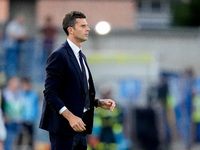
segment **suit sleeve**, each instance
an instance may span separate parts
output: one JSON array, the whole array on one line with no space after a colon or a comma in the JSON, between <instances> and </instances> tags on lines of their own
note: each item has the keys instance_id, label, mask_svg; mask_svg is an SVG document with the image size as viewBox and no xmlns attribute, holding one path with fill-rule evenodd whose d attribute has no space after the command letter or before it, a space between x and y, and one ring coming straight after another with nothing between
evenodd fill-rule
<instances>
[{"instance_id":1,"label":"suit sleeve","mask_svg":"<svg viewBox=\"0 0 200 150\"><path fill-rule=\"evenodd\" d=\"M46 75L45 85L44 96L47 103L50 107L52 109L56 112L59 113L60 109L65 106L61 99L59 98L58 93L63 79L63 75L65 70L64 67L64 63L65 65L64 59L61 53L57 52L54 52L49 58L47 62L46 72L47 76Z\"/></svg>"}]
</instances>

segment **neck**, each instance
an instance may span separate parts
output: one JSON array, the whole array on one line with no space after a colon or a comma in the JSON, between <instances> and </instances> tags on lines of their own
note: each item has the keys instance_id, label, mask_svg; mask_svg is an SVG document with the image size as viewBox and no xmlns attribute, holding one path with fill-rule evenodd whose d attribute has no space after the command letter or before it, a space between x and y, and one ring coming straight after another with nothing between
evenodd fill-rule
<instances>
[{"instance_id":1,"label":"neck","mask_svg":"<svg viewBox=\"0 0 200 150\"><path fill-rule=\"evenodd\" d=\"M73 38L72 39L69 35L68 38L68 39L72 42L77 46L80 48L81 48L81 44L82 46L81 42L79 42Z\"/></svg>"}]
</instances>

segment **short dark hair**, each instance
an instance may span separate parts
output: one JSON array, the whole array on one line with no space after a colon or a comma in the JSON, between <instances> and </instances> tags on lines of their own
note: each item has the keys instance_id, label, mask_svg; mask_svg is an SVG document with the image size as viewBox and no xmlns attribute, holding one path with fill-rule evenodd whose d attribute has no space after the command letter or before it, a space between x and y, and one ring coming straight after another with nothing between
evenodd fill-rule
<instances>
[{"instance_id":1,"label":"short dark hair","mask_svg":"<svg viewBox=\"0 0 200 150\"><path fill-rule=\"evenodd\" d=\"M21 80L22 83L26 83L30 84L31 82L30 78L26 77L22 77Z\"/></svg>"},{"instance_id":2,"label":"short dark hair","mask_svg":"<svg viewBox=\"0 0 200 150\"><path fill-rule=\"evenodd\" d=\"M68 27L74 27L76 23L76 19L79 18L86 18L86 16L81 12L77 11L73 11L65 15L64 19L63 20L63 24L62 22L63 29L67 35L68 36L69 35L68 30L67 32Z\"/></svg>"}]
</instances>

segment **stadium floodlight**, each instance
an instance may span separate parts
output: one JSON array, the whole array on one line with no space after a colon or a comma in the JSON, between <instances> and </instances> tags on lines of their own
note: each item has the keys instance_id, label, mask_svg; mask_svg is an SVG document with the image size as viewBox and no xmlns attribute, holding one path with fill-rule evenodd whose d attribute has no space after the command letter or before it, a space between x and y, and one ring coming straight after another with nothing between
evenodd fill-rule
<instances>
[{"instance_id":1,"label":"stadium floodlight","mask_svg":"<svg viewBox=\"0 0 200 150\"><path fill-rule=\"evenodd\" d=\"M100 21L102 22L98 22L95 27L96 32L101 35L104 35L109 33L111 29L111 27L109 23L105 21Z\"/></svg>"}]
</instances>

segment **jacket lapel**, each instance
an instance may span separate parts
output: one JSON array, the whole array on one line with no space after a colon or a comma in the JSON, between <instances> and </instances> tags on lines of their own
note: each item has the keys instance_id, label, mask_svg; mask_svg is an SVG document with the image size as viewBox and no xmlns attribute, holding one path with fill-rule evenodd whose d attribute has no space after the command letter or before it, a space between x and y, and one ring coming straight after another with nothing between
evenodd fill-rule
<instances>
[{"instance_id":1,"label":"jacket lapel","mask_svg":"<svg viewBox=\"0 0 200 150\"><path fill-rule=\"evenodd\" d=\"M71 61L74 66L75 69L78 75L83 89L84 89L83 82L82 73L79 65L77 61L76 57L73 52L73 51L69 45L67 41L66 40L65 44L67 51L70 56Z\"/></svg>"}]
</instances>

